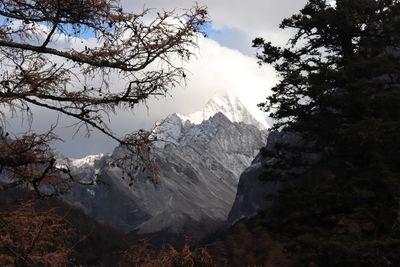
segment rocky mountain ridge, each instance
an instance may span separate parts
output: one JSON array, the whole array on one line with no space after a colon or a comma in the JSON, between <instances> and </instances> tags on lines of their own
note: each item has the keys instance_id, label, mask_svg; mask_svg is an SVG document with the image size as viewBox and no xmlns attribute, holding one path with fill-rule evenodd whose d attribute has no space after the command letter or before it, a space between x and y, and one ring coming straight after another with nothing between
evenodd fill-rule
<instances>
[{"instance_id":1,"label":"rocky mountain ridge","mask_svg":"<svg viewBox=\"0 0 400 267\"><path fill-rule=\"evenodd\" d=\"M135 172L133 185L129 186L130 182L121 178L122 170L117 167L111 167L107 162L110 157L117 157L126 151L121 147L117 147L112 155L94 156L78 160L66 160L76 174L84 176L86 180L98 179L106 185L83 186L77 185L65 199L70 203L83 209L86 213L100 222L108 224L125 231L136 231L142 234L164 231L171 233L182 233L187 225L199 225L225 221L235 198L239 176L244 169L249 166L261 147L265 144L267 133L243 106L237 98L219 96L208 102L220 104L213 106L215 113L210 117L197 124L191 121L189 116L185 117L173 113L160 123L153 129L153 133L159 137L154 149L155 158L160 170L160 184L153 184L145 175ZM226 107L243 107L238 110ZM234 122L242 118L245 122ZM208 103L205 108L211 112Z\"/></svg>"}]
</instances>

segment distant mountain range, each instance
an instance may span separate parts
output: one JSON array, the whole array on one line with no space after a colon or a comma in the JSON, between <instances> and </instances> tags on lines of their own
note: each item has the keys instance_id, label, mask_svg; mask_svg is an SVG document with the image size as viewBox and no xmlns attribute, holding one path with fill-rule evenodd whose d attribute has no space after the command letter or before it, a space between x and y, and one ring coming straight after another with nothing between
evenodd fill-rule
<instances>
[{"instance_id":1,"label":"distant mountain range","mask_svg":"<svg viewBox=\"0 0 400 267\"><path fill-rule=\"evenodd\" d=\"M117 147L111 155L96 155L76 160L66 158L62 159L71 169L74 174L79 175L88 181L99 180L106 184L86 186L76 185L65 199L69 203L81 208L89 215L100 222L108 224L126 232L136 231L140 234L163 232L173 234L185 233L195 226L213 225L225 221L234 201L240 174L249 166L261 147L265 145L267 135L265 122L256 120L236 96L225 94L218 94L207 103L203 110L186 116L173 113L158 123L152 132L159 137L153 152L160 170L160 183L154 184L140 172L133 173L135 183L129 187L129 181L122 179L122 170L117 167L112 167L107 163L110 158L125 154L124 147Z\"/></svg>"}]
</instances>

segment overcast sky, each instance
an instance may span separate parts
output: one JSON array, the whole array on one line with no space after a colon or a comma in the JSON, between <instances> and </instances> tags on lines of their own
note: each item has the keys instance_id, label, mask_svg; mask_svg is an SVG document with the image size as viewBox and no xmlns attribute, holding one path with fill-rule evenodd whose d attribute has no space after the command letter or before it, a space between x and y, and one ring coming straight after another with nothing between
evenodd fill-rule
<instances>
[{"instance_id":1,"label":"overcast sky","mask_svg":"<svg viewBox=\"0 0 400 267\"><path fill-rule=\"evenodd\" d=\"M161 119L174 112L185 114L199 110L216 91L226 90L234 93L239 96L250 110L257 112L256 104L263 101L276 81L276 75L271 67L259 67L255 58L255 51L251 47L251 40L257 37L263 37L277 44L285 44L289 33L279 29L278 25L282 19L296 12L305 4L307 0L251 0L247 1L239 0L201 0L197 2L201 6L207 6L212 23L209 32L209 38L198 38L199 49L196 57L183 66L187 69L188 77L187 84L173 89L168 97L150 100L146 106L138 107L130 112L120 112L116 115L111 117L111 126L115 133L120 136L140 128L150 129L156 121ZM67 156L77 158L92 154L111 152L117 144L100 133L93 131L90 138L85 137L83 132L72 137L73 129L64 127L71 123L62 116L56 133L65 141L54 143L55 148ZM123 7L130 11L138 11L144 8L152 8L169 10L174 9L178 12L182 9L190 8L196 2L186 0L122 0ZM37 111L33 119L33 129L39 131L48 128L50 124L56 121L56 116L43 111ZM8 127L10 131L17 132L26 130L26 123L21 126L21 118L10 121Z\"/></svg>"}]
</instances>

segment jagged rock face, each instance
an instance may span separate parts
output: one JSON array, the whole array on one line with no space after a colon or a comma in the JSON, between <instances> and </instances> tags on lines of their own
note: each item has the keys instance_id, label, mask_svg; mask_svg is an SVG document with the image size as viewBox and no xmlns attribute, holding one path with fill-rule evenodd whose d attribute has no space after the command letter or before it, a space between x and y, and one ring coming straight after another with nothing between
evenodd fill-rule
<instances>
[{"instance_id":1,"label":"jagged rock face","mask_svg":"<svg viewBox=\"0 0 400 267\"><path fill-rule=\"evenodd\" d=\"M264 157L260 154L258 154L249 167L241 174L234 203L228 217L228 224L230 225L234 224L240 220L246 218L250 218L256 215L259 211L272 205L272 200L267 197L273 195L279 191L281 184L277 181L266 181L259 178L268 170L268 163L275 159L271 157ZM267 144L268 148L275 146L275 143L278 139L275 132L269 134Z\"/></svg>"},{"instance_id":2,"label":"jagged rock face","mask_svg":"<svg viewBox=\"0 0 400 267\"><path fill-rule=\"evenodd\" d=\"M248 166L261 147L265 144L266 131L260 129L257 120L253 125L240 122L234 122L221 112L217 113L197 124L177 114L170 115L152 131L159 138L154 150L156 161L160 169L160 182L156 185L138 171L134 175L135 179L133 185L129 186L130 181L122 179L122 171L116 167L110 167L106 162L108 156L104 156L91 163L92 169L82 163L80 167L75 164L74 171L90 177L98 177L108 185L76 186L70 195L66 197L67 201L81 207L90 215L101 222L109 224L125 231L137 230L142 234L164 231L176 233L181 233L187 224L209 224L213 222L225 221L234 201L240 173ZM117 147L111 157L119 157L126 152L122 147ZM233 106L229 99L218 100L222 106ZM82 159L79 163L86 162Z\"/></svg>"},{"instance_id":3,"label":"jagged rock face","mask_svg":"<svg viewBox=\"0 0 400 267\"><path fill-rule=\"evenodd\" d=\"M269 134L265 151L269 152L265 155L258 154L250 166L241 174L238 186L237 193L234 203L228 217L228 222L231 226L240 220L246 218L250 218L258 214L259 211L267 209L272 206L280 190L285 187L290 185L286 182L285 183L273 176L280 177L303 174L307 169L307 167L299 167L284 168L278 167L280 162L277 156L278 152L278 146L282 145L296 147L296 146L303 147L307 146L306 140L296 133L281 131L283 132L274 131ZM303 152L302 157L312 164L320 160L322 154L316 153Z\"/></svg>"}]
</instances>

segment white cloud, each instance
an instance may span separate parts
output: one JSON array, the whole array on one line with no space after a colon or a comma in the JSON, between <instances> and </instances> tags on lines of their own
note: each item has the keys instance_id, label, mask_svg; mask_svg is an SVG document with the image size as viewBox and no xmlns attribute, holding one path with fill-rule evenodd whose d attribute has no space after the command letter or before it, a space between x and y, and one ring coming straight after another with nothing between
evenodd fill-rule
<instances>
[{"instance_id":1,"label":"white cloud","mask_svg":"<svg viewBox=\"0 0 400 267\"><path fill-rule=\"evenodd\" d=\"M256 105L263 100L269 94L269 90L276 82L275 74L272 68L267 66L260 68L254 58L244 55L237 51L221 46L215 41L202 38L199 43L200 51L198 58L194 60L189 64L188 69L192 72L186 93L195 99L199 99L202 106L216 91L229 91L239 96L246 106L249 109L260 116L262 116Z\"/></svg>"},{"instance_id":2,"label":"white cloud","mask_svg":"<svg viewBox=\"0 0 400 267\"><path fill-rule=\"evenodd\" d=\"M116 115L111 115L111 127L117 135L121 136L134 130L142 128L150 129L155 122L174 112L185 114L200 110L207 101L218 91L226 90L234 93L240 97L248 108L259 116L264 116L255 105L264 100L268 93L269 89L276 81L274 71L269 67L260 68L254 58L246 56L239 52L222 46L215 41L209 39L199 38L199 49L196 56L186 66L188 78L186 86L177 87L170 91L170 96L158 99L150 99L147 104L148 108L144 105L137 107L133 110L128 112L117 111ZM102 134L94 130L89 139L84 136L84 131L72 138L74 130L65 126L72 124L71 120L63 116L59 121L57 133L65 142L56 144L56 148L73 157L78 157L90 154L111 152L117 144ZM33 129L43 131L56 121L56 115L41 109L34 109ZM14 119L9 126L9 131L16 132L21 132L19 119Z\"/></svg>"},{"instance_id":3,"label":"white cloud","mask_svg":"<svg viewBox=\"0 0 400 267\"><path fill-rule=\"evenodd\" d=\"M199 4L208 6L213 25L223 33L220 38L209 39L199 38L199 49L197 57L192 59L186 66L188 77L187 85L172 89L168 97L157 99L149 99L148 108L142 105L129 112L119 112L111 117L111 128L120 136L140 128L149 129L157 121L174 112L185 114L200 110L216 91L226 90L236 93L251 111L258 112L256 104L263 101L276 81L275 73L271 67L265 66L261 68L257 65L256 58L245 55L250 53L251 49L246 49L246 42L250 43L251 39L257 36L263 36L268 39L280 42L287 38L287 33L279 32L277 26L282 18L286 17L297 11L305 4L306 0L266 0L248 1L232 0L228 1L204 0L198 0ZM60 121L57 131L60 137L64 139L66 143L57 143L55 147L73 158L90 154L110 152L117 144L103 135L103 134L93 131L90 139L85 138L83 132L72 139L73 129L63 127L73 122L64 116ZM182 8L190 8L196 1L178 0L167 1L161 0L143 0L133 1L123 0L123 6L131 10L142 10L144 6L167 9ZM50 125L56 121L56 115L43 110L36 110L33 128L39 131L47 130ZM9 131L16 132L23 131L18 120L12 120L9 125ZM73 40L73 47L83 46L79 40ZM96 40L86 40L91 43ZM118 87L118 82L112 86ZM228 28L230 34L226 34ZM236 38L235 33L239 33ZM258 116L263 116L260 112Z\"/></svg>"},{"instance_id":4,"label":"white cloud","mask_svg":"<svg viewBox=\"0 0 400 267\"><path fill-rule=\"evenodd\" d=\"M257 37L265 37L282 45L287 38L288 34L284 31L280 31L278 27L282 19L290 16L298 12L305 4L308 0L253 0L249 1L237 0L221 1L223 0L199 0L195 1L179 0L172 0L168 1L162 0L139 0L135 1L127 0L122 0L122 4L127 10L136 11L143 9L143 7L150 8L156 8L169 10L176 9L187 9L197 3L201 6L207 6L212 22L214 28L221 30L228 29L235 29L243 33L248 35L248 42L250 47L251 40ZM239 38L237 41L241 41Z\"/></svg>"},{"instance_id":5,"label":"white cloud","mask_svg":"<svg viewBox=\"0 0 400 267\"><path fill-rule=\"evenodd\" d=\"M148 129L152 127L156 121L164 118L174 112L182 114L187 114L201 109L212 96L218 91L229 91L239 96L242 100L248 109L255 113L260 117L265 115L259 111L256 104L264 100L269 93L269 89L275 84L276 80L275 73L271 67L264 67L260 68L254 58L246 56L239 52L222 46L215 41L209 39L199 38L199 49L197 52L197 57L192 59L185 67L187 71L187 81L186 86L177 87L170 91L170 95L164 98L152 99L147 103L148 108L142 105L129 112L118 112L117 116L112 116L112 128L120 135L127 133L135 129L144 128ZM93 138L85 141L92 142L97 138L94 134ZM89 153L107 152L94 150Z\"/></svg>"}]
</instances>

